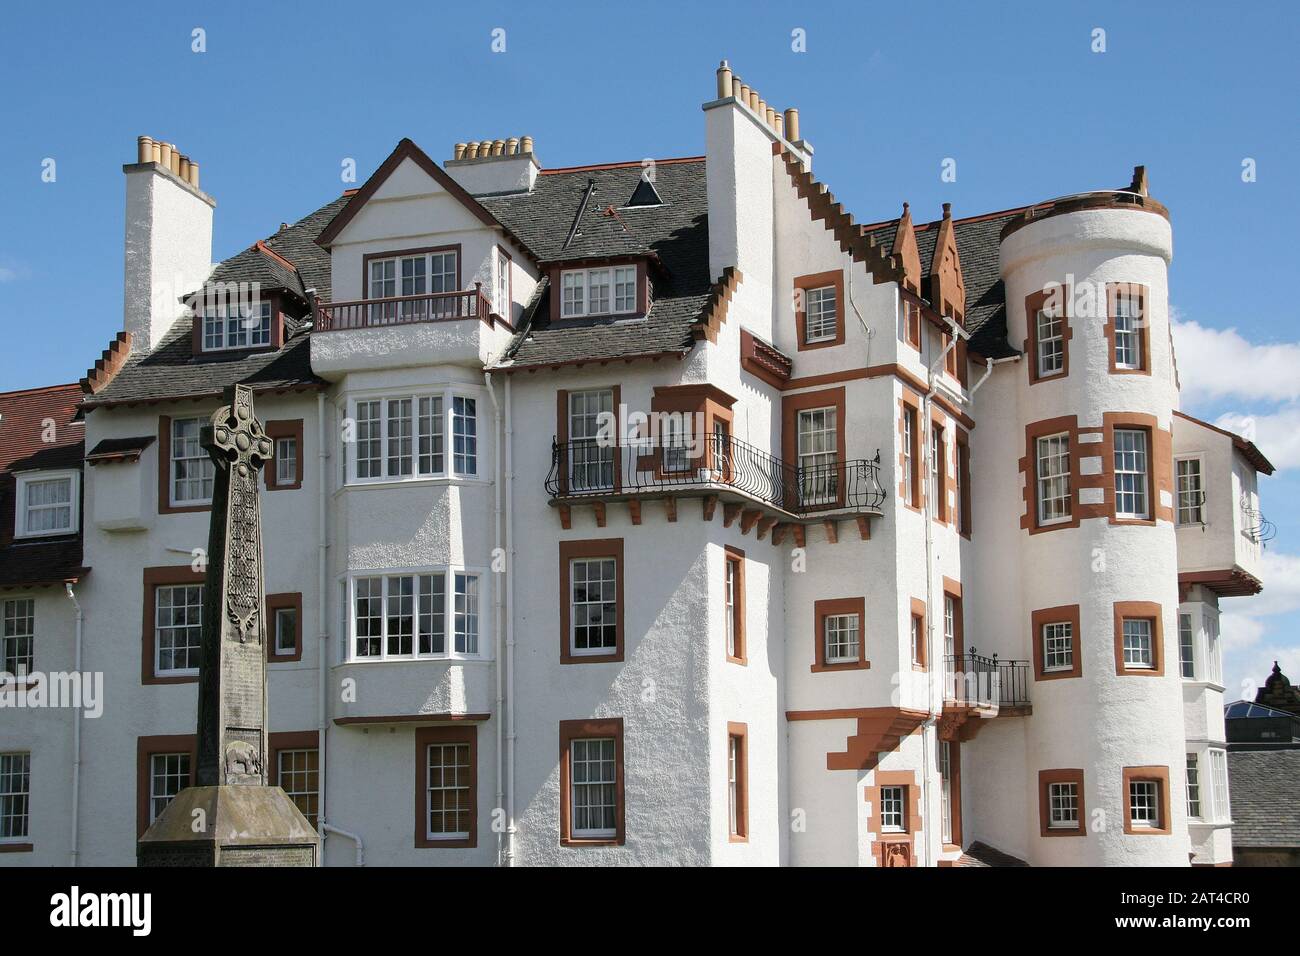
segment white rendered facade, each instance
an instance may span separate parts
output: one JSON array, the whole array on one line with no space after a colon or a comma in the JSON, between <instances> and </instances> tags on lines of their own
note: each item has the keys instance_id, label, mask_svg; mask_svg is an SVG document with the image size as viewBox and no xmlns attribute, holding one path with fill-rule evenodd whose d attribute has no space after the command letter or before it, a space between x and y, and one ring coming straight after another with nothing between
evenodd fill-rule
<instances>
[{"instance_id":1,"label":"white rendered facade","mask_svg":"<svg viewBox=\"0 0 1300 956\"><path fill-rule=\"evenodd\" d=\"M566 263L536 252L506 215L549 175L524 151L458 158L441 171L407 141L326 229L332 304L372 299L373 262L392 257L413 275L453 249L459 291L483 287L493 311L447 321L344 322L326 310L309 334L312 382L258 391L259 418L288 424L298 477L262 494L268 594L298 596L297 652L270 665L272 753L310 751L327 864L400 865L951 865L977 842L1035 865L1185 865L1231 861L1227 807L1207 796L1189 818L1187 754L1197 754L1201 793L1213 794L1212 765L1224 743L1216 597L1258 582L1257 453L1250 444L1181 415L1167 310L1168 220L1142 189L1010 213L997 243L1007 355L975 355L960 261L980 220L890 221L887 241L872 246L806 175L812 149L732 94L729 72L704 114L705 180L709 297L700 334L677 352L525 361L517 331L545 342L564 322L530 331L542 278L562 276ZM196 710L193 676L161 666L158 588L185 587L193 549L206 547L208 512L175 497L177 421L215 411L216 389L109 402L87 396L85 449L155 435L133 458L84 469L83 670L104 673L105 715L80 721L76 862L131 865L158 755L186 753ZM562 459L558 490L547 474L575 425L572 395L606 395L633 413L699 406L728 437L796 468L826 467L828 507L739 489L733 456L712 483L646 479L664 460L627 466L609 487L583 488ZM30 848L0 855L0 864L64 864L72 858L72 715L54 709L0 714L0 753L31 753ZM164 339L174 318L129 290L152 281L132 254L148 221L168 245L145 265L158 271L206 214L208 234L184 254L208 257L212 201L142 163L128 168L127 330L146 353ZM1068 366L1039 376L1033 296L1065 282L1102 290L1097 314L1069 299ZM13 587L0 598L36 594L41 621L36 670L73 669L72 604L60 590ZM608 575L617 608L596 652L577 646L575 575ZM1142 290L1136 369L1116 368L1111 286ZM1039 447L1054 449L1071 481L1053 486L1067 513L1043 521ZM677 281L672 265L614 247L607 258L656 277L638 293L650 300ZM796 291L835 304L835 336L810 342ZM1004 683L956 693L944 674L989 666ZM1180 519L1176 459L1202 463ZM1114 474L1128 441L1146 443L1133 479ZM788 365L758 375L751 336ZM1117 480L1129 505L1142 481L1141 513L1115 512ZM1195 658L1186 672L1179 654L1190 626ZM600 270L598 255L568 265Z\"/></svg>"}]
</instances>

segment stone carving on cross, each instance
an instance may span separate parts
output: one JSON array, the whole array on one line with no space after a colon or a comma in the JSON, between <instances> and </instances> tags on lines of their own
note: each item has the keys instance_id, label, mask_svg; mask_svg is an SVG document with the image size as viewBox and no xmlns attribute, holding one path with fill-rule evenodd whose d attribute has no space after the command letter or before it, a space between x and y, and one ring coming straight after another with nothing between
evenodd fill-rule
<instances>
[{"instance_id":1,"label":"stone carving on cross","mask_svg":"<svg viewBox=\"0 0 1300 956\"><path fill-rule=\"evenodd\" d=\"M253 413L251 388L237 386L230 405L223 406L213 417L210 437L206 427L203 431L203 444L218 469L229 472L229 515L227 531L229 545L226 564L228 593L225 611L236 628L241 642L257 638L260 611L261 573L261 544L257 481L260 471L273 457L273 445Z\"/></svg>"}]
</instances>

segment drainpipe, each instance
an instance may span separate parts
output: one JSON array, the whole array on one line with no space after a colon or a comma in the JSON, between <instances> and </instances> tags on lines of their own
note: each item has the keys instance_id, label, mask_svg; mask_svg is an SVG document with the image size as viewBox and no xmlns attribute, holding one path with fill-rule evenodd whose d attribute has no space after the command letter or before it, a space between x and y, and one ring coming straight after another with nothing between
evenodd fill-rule
<instances>
[{"instance_id":1,"label":"drainpipe","mask_svg":"<svg viewBox=\"0 0 1300 956\"><path fill-rule=\"evenodd\" d=\"M323 833L333 833L350 840L354 842L356 847L356 859L355 866L360 867L365 867L364 856L364 848L363 843L359 835L350 832L327 823L322 820L320 827Z\"/></svg>"},{"instance_id":2,"label":"drainpipe","mask_svg":"<svg viewBox=\"0 0 1300 956\"><path fill-rule=\"evenodd\" d=\"M947 356L960 339L968 339L968 334L950 317L943 317L949 329L949 342L928 369L927 376L928 389L922 401L922 421L918 423L918 433L923 436L922 461L922 482L927 491L923 496L924 505L922 512L925 527L927 658L931 665L927 674L927 715L922 734L923 760L922 784L925 812L929 812L931 796L929 745L930 733L937 725L942 702L936 707L934 688L936 673L942 681L943 670L941 657L935 655L936 618L934 604L934 544L932 510L933 503L929 488L934 466L931 415L931 406ZM931 856L930 849L934 834L933 827L927 827L922 844L921 866L927 865ZM940 667L933 666L936 661L940 661Z\"/></svg>"},{"instance_id":3,"label":"drainpipe","mask_svg":"<svg viewBox=\"0 0 1300 956\"><path fill-rule=\"evenodd\" d=\"M74 707L73 726L73 760L71 790L71 816L70 865L75 868L78 864L79 805L79 784L81 761L81 731L82 707ZM75 636L74 673L81 674L82 666L83 622L83 611L77 599L72 583L65 583L66 596L72 601L75 611Z\"/></svg>"},{"instance_id":4,"label":"drainpipe","mask_svg":"<svg viewBox=\"0 0 1300 956\"><path fill-rule=\"evenodd\" d=\"M317 606L319 639L318 646L318 820L322 841L319 865L324 866L324 841L329 831L353 839L357 842L358 864L363 866L361 840L326 823L327 797L327 679L329 640L327 622L328 562L328 447L328 433L325 398L322 391L317 397L318 439L318 587Z\"/></svg>"},{"instance_id":5,"label":"drainpipe","mask_svg":"<svg viewBox=\"0 0 1300 956\"><path fill-rule=\"evenodd\" d=\"M493 574L494 605L496 709L496 777L495 808L504 807L504 677L502 669L504 664L504 584L501 574ZM494 389L491 371L484 369L484 382L493 406L494 466L496 470L494 516L494 540L498 548L505 549L503 538L503 490L501 454L502 450L501 423L502 411ZM504 865L505 834L499 831L497 835L498 866ZM508 560L501 572L508 576L511 569Z\"/></svg>"},{"instance_id":6,"label":"drainpipe","mask_svg":"<svg viewBox=\"0 0 1300 956\"><path fill-rule=\"evenodd\" d=\"M505 456L505 523L507 568L511 573L507 574L506 661L506 824L505 866L510 867L514 865L514 843L516 831L514 802L515 792L515 740L514 657L515 647L513 609L515 605L513 564L515 559L513 520L513 499L512 410L511 375L505 378L504 424Z\"/></svg>"}]
</instances>

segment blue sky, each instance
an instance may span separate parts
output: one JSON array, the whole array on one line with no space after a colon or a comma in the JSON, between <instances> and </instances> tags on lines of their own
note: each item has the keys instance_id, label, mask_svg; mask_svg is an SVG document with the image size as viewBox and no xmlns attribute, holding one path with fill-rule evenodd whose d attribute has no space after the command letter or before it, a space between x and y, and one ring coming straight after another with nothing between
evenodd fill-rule
<instances>
[{"instance_id":1,"label":"blue sky","mask_svg":"<svg viewBox=\"0 0 1300 956\"><path fill-rule=\"evenodd\" d=\"M963 3L754 4L690 3L628 4L256 3L25 4L7 9L0 41L0 129L0 319L7 347L0 352L0 390L76 380L122 324L123 162L132 161L139 133L170 139L201 163L204 188L218 199L213 257L224 258L338 195L342 161L354 158L361 180L407 135L441 161L456 141L530 134L548 167L702 153L702 102L713 97L713 69L724 56L776 106L798 105L820 176L861 223L893 216L906 198L918 219L936 218L946 200L960 217L1128 181L1133 164L1147 164L1153 194L1170 207L1176 232L1171 291L1186 411L1253 432L1280 472L1262 483L1263 508L1281 530L1269 547L1265 593L1253 602L1225 602L1228 697L1239 697L1241 681L1261 681L1275 656L1300 679L1300 478L1300 323L1292 288L1300 279L1295 236L1300 200L1294 166L1300 135L1294 99L1300 74L1293 46L1300 22L1294 3ZM940 182L941 162L956 160L956 182ZM194 29L205 30L206 52L192 52ZM1241 181L1245 159L1255 160L1256 182ZM41 181L46 159L55 160L55 182ZM1096 28L1105 30L1105 52L1092 52ZM804 30L806 52L792 50L794 30ZM496 29L504 30L505 52L491 49Z\"/></svg>"}]
</instances>

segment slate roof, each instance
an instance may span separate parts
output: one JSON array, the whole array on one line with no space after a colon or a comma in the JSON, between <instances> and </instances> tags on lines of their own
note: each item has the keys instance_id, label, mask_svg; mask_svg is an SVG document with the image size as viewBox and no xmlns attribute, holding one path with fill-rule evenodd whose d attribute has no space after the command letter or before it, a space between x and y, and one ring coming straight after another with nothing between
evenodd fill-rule
<instances>
[{"instance_id":1,"label":"slate roof","mask_svg":"<svg viewBox=\"0 0 1300 956\"><path fill-rule=\"evenodd\" d=\"M1300 785L1300 750L1292 749L1254 751L1228 751L1229 788L1232 820L1232 841L1234 846L1262 848L1300 847L1300 802L1295 798Z\"/></svg>"},{"instance_id":2,"label":"slate roof","mask_svg":"<svg viewBox=\"0 0 1300 956\"><path fill-rule=\"evenodd\" d=\"M1024 208L953 221L966 295L964 325L971 334L970 351L987 358L1009 357L1020 352L1007 342L1007 334L1004 287L999 272L1000 233L1005 224L1023 213ZM928 275L932 262L940 221L914 225L923 276ZM898 224L896 219L868 229L868 234L887 250L892 248Z\"/></svg>"},{"instance_id":3,"label":"slate roof","mask_svg":"<svg viewBox=\"0 0 1300 956\"><path fill-rule=\"evenodd\" d=\"M351 195L345 194L300 220L220 263L209 278L208 283L260 283L262 290L285 289L304 299L306 289L315 288L319 298L328 301L331 293L330 253L315 242L317 236L347 202ZM282 257L296 268L290 269L275 256ZM268 255L262 244L277 256Z\"/></svg>"},{"instance_id":4,"label":"slate roof","mask_svg":"<svg viewBox=\"0 0 1300 956\"><path fill-rule=\"evenodd\" d=\"M77 408L82 392L79 383L0 393L0 589L78 580L85 570L82 566L82 539L80 534L47 539L13 540L16 482L13 473L35 469L80 469L84 445L84 423ZM51 436L46 427L47 419L53 422L53 441L45 441Z\"/></svg>"},{"instance_id":5,"label":"slate roof","mask_svg":"<svg viewBox=\"0 0 1300 956\"><path fill-rule=\"evenodd\" d=\"M517 335L507 351L503 366L549 365L579 360L598 360L686 351L692 346L691 328L706 303L714 277L708 275L707 201L704 158L657 162L654 183L663 205L628 207L644 173L641 163L545 172L537 177L533 192L478 197L480 202L521 240L543 264L616 256L650 255L663 269L652 268L653 296L649 313L644 319L561 319L550 315L549 287L544 283L524 312Z\"/></svg>"}]
</instances>

